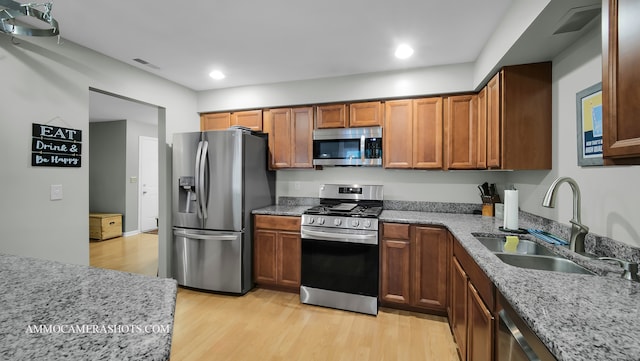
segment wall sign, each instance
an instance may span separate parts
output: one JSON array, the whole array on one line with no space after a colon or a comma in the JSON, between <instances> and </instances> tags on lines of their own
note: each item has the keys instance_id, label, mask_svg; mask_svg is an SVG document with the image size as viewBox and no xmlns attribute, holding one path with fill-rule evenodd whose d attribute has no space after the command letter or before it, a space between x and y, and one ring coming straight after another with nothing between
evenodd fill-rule
<instances>
[{"instance_id":1,"label":"wall sign","mask_svg":"<svg viewBox=\"0 0 640 361\"><path fill-rule=\"evenodd\" d=\"M40 124L32 123L32 155L31 166L37 166L60 167L81 167L82 131L78 129L65 128L44 124Z\"/></svg>"},{"instance_id":2,"label":"wall sign","mask_svg":"<svg viewBox=\"0 0 640 361\"><path fill-rule=\"evenodd\" d=\"M584 90L577 93L576 98L577 124L578 166L590 166L603 165L603 155L602 151L603 143L602 100L602 83L598 83Z\"/></svg>"}]
</instances>

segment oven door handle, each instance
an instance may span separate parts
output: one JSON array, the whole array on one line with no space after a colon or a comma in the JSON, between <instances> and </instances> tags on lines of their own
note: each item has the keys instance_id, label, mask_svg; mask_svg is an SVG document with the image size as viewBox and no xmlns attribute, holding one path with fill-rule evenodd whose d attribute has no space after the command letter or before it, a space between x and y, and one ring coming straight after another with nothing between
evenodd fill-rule
<instances>
[{"instance_id":1,"label":"oven door handle","mask_svg":"<svg viewBox=\"0 0 640 361\"><path fill-rule=\"evenodd\" d=\"M300 233L302 239L312 239L328 241L335 241L340 242L355 243L377 245L378 241L377 233L369 234L332 233L328 232L317 231L301 229Z\"/></svg>"}]
</instances>

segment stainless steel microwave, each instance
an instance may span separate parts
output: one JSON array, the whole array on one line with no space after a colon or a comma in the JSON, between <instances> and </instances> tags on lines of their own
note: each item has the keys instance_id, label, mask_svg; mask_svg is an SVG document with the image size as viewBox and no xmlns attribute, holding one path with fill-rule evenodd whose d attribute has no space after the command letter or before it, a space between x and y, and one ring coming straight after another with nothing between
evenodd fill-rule
<instances>
[{"instance_id":1,"label":"stainless steel microwave","mask_svg":"<svg viewBox=\"0 0 640 361\"><path fill-rule=\"evenodd\" d=\"M382 166L382 127L361 127L356 128L319 129L313 130L313 164L327 166Z\"/></svg>"}]
</instances>

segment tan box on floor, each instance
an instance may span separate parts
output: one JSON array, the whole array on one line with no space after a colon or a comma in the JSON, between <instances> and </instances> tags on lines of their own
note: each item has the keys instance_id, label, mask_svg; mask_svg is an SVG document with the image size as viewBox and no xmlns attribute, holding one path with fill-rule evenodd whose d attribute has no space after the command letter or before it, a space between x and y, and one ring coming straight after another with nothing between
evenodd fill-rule
<instances>
[{"instance_id":1,"label":"tan box on floor","mask_svg":"<svg viewBox=\"0 0 640 361\"><path fill-rule=\"evenodd\" d=\"M90 238L93 239L103 240L111 238L122 236L122 214L104 213L90 213L89 217L90 233Z\"/></svg>"}]
</instances>

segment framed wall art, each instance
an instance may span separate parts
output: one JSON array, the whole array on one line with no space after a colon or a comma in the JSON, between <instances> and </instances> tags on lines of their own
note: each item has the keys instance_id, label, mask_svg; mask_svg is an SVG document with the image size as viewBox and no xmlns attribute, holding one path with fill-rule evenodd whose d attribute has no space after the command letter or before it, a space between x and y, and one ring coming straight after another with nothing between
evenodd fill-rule
<instances>
[{"instance_id":1,"label":"framed wall art","mask_svg":"<svg viewBox=\"0 0 640 361\"><path fill-rule=\"evenodd\" d=\"M583 90L577 93L576 98L577 122L577 142L578 166L594 166L603 165L602 149L603 147L603 127L602 96L602 83L598 83Z\"/></svg>"}]
</instances>

